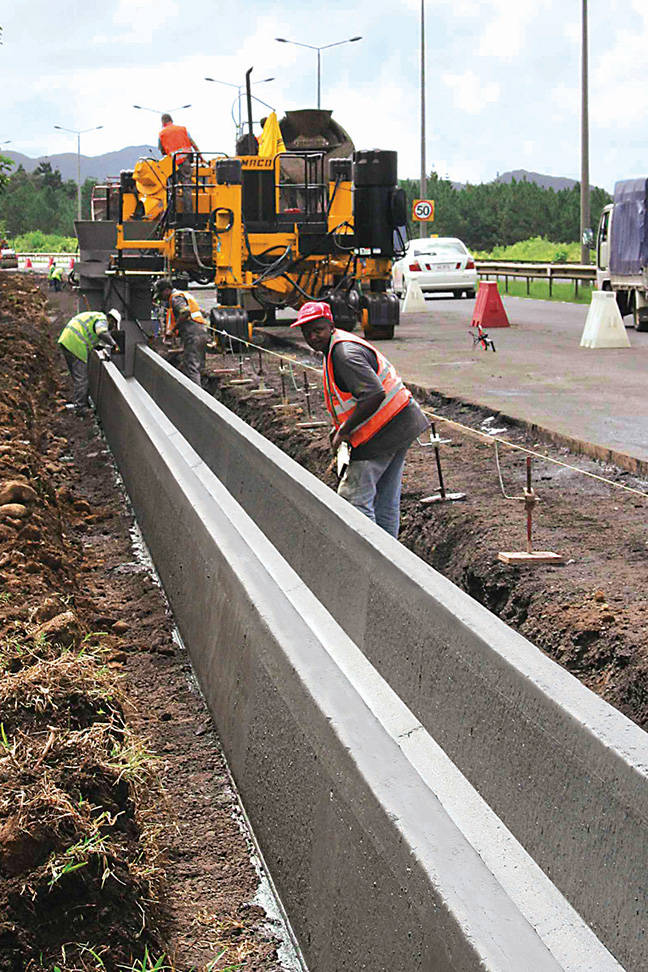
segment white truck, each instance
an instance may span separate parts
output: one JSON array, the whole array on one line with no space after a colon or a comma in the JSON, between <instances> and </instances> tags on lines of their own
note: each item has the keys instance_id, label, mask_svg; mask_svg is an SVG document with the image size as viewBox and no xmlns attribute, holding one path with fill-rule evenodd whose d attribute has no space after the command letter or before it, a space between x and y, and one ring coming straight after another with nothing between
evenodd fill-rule
<instances>
[{"instance_id":1,"label":"white truck","mask_svg":"<svg viewBox=\"0 0 648 972\"><path fill-rule=\"evenodd\" d=\"M614 291L622 317L632 315L635 328L639 331L648 331L648 177L616 182L613 203L606 206L601 213L596 242L597 272L597 289Z\"/></svg>"}]
</instances>

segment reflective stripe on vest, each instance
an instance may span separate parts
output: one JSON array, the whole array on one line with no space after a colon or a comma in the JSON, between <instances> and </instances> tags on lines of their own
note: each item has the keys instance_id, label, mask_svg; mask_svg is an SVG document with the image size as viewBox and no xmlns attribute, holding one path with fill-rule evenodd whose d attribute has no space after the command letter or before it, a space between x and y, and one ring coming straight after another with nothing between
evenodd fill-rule
<instances>
[{"instance_id":1,"label":"reflective stripe on vest","mask_svg":"<svg viewBox=\"0 0 648 972\"><path fill-rule=\"evenodd\" d=\"M350 436L351 446L359 446L371 438L409 404L412 396L393 367L380 351L363 338L348 332L342 332L336 329L332 333L331 342L323 366L325 403L337 429L354 413L358 401L350 393L344 392L335 384L332 359L332 352L335 345L342 341L348 341L368 348L376 355L378 368L377 376L381 382L385 397L376 411L357 427Z\"/></svg>"},{"instance_id":2,"label":"reflective stripe on vest","mask_svg":"<svg viewBox=\"0 0 648 972\"><path fill-rule=\"evenodd\" d=\"M181 296L187 301L189 308L191 318L196 322L205 325L206 323L198 304L190 293L174 290L171 294L169 300L169 306L167 312L167 334L171 334L177 332L177 324L174 316L172 303L174 298Z\"/></svg>"},{"instance_id":3,"label":"reflective stripe on vest","mask_svg":"<svg viewBox=\"0 0 648 972\"><path fill-rule=\"evenodd\" d=\"M176 154L185 151L191 153L193 150L187 129L183 126L181 126L171 123L164 126L159 134L159 139L163 150L166 155L176 155L176 164L179 165L186 158L186 154Z\"/></svg>"},{"instance_id":4,"label":"reflective stripe on vest","mask_svg":"<svg viewBox=\"0 0 648 972\"><path fill-rule=\"evenodd\" d=\"M103 324L102 331L107 330L106 317L103 313L90 311L80 313L70 320L60 335L58 342L82 361L87 361L88 352L98 344L99 339L95 329L99 323Z\"/></svg>"}]
</instances>

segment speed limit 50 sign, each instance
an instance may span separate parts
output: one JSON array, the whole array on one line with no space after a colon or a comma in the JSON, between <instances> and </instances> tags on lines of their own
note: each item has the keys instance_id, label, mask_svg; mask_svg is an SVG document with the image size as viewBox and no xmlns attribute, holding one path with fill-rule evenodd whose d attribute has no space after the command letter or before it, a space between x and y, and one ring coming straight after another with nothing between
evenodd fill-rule
<instances>
[{"instance_id":1,"label":"speed limit 50 sign","mask_svg":"<svg viewBox=\"0 0 648 972\"><path fill-rule=\"evenodd\" d=\"M412 218L416 221L434 221L435 205L434 200L428 199L416 199L413 201L412 212Z\"/></svg>"}]
</instances>

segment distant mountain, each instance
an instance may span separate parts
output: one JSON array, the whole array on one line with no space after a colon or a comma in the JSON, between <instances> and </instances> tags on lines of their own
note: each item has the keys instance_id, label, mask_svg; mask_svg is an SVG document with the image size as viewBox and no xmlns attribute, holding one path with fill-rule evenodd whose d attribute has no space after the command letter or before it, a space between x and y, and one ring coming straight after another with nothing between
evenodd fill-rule
<instances>
[{"instance_id":1,"label":"distant mountain","mask_svg":"<svg viewBox=\"0 0 648 972\"><path fill-rule=\"evenodd\" d=\"M542 174L522 169L518 169L498 174L494 182L510 184L514 178L518 182L525 181L536 184L546 189L553 189L557 191L564 189L571 189L577 184L577 180L564 177L559 177Z\"/></svg>"},{"instance_id":2,"label":"distant mountain","mask_svg":"<svg viewBox=\"0 0 648 972\"><path fill-rule=\"evenodd\" d=\"M110 176L118 176L122 169L131 170L140 157L160 157L157 149L150 145L128 146L118 151L94 157L81 155L81 180L91 178L101 181ZM20 163L26 171L31 172L43 161L49 161L52 168L60 170L63 180L77 180L77 153L66 153L32 158L17 152L3 151L3 155L11 159L17 167ZM556 191L571 188L578 183L573 179L542 174L522 169L517 169L498 174L494 182L509 183L513 180L533 182L544 188L551 188ZM454 189L464 189L464 183L452 182Z\"/></svg>"},{"instance_id":3,"label":"distant mountain","mask_svg":"<svg viewBox=\"0 0 648 972\"><path fill-rule=\"evenodd\" d=\"M128 146L120 150L93 157L81 155L81 181L90 178L101 181L110 176L118 176L122 169L131 170L140 157L160 157L157 149L150 145ZM58 169L63 179L77 180L77 153L55 154L32 158L17 152L3 151L2 154L13 161L16 167L21 164L27 172L31 172L42 162L49 162L53 169Z\"/></svg>"}]
</instances>

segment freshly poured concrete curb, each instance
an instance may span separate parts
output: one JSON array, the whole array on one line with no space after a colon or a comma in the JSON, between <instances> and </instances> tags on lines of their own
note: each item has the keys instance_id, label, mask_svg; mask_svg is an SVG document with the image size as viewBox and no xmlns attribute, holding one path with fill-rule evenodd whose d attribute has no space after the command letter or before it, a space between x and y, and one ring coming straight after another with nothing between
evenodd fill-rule
<instances>
[{"instance_id":1,"label":"freshly poured concrete curb","mask_svg":"<svg viewBox=\"0 0 648 972\"><path fill-rule=\"evenodd\" d=\"M490 806L616 957L629 969L643 970L647 966L646 908L648 877L648 736L468 596L371 523L227 409L188 382L150 350L138 348L135 375L203 459L408 706Z\"/></svg>"},{"instance_id":2,"label":"freshly poured concrete curb","mask_svg":"<svg viewBox=\"0 0 648 972\"><path fill-rule=\"evenodd\" d=\"M230 762L265 855L310 964L320 972L411 970L535 970L612 970L620 967L458 772L396 695L138 384L122 378L114 366L92 366L93 389L104 428L216 721Z\"/></svg>"}]
</instances>

